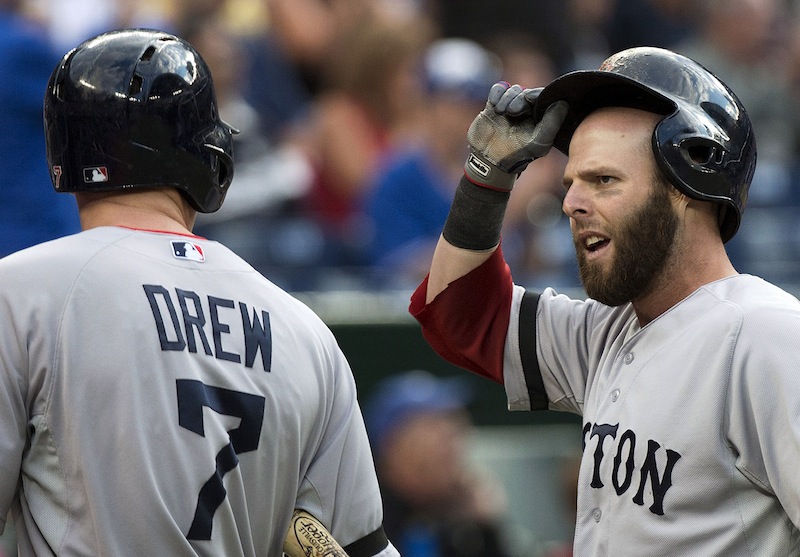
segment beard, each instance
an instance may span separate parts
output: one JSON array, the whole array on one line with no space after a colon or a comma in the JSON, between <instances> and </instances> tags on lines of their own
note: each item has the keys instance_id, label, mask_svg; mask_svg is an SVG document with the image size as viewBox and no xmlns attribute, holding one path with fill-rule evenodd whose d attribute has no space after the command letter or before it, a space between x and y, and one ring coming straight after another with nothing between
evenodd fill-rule
<instances>
[{"instance_id":1,"label":"beard","mask_svg":"<svg viewBox=\"0 0 800 557\"><path fill-rule=\"evenodd\" d=\"M574 237L580 277L585 290L589 297L609 306L618 306L639 298L649 292L656 278L665 267L674 245L678 223L678 218L670 202L666 188L657 186L654 193L643 207L631 215L618 226L611 229L614 245L614 256L609 270L605 272L600 263L587 261L583 248Z\"/></svg>"}]
</instances>

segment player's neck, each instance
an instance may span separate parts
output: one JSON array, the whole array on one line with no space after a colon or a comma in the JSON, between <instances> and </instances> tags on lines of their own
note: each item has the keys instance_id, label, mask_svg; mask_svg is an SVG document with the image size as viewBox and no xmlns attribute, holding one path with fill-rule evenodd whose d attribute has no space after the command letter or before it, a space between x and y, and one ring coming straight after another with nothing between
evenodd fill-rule
<instances>
[{"instance_id":1,"label":"player's neck","mask_svg":"<svg viewBox=\"0 0 800 557\"><path fill-rule=\"evenodd\" d=\"M632 302L640 324L644 326L682 301L703 286L737 274L727 254L721 241L694 244L689 250L679 249L670 259L665 268L654 280L644 295Z\"/></svg>"},{"instance_id":2,"label":"player's neck","mask_svg":"<svg viewBox=\"0 0 800 557\"><path fill-rule=\"evenodd\" d=\"M77 194L77 198L82 229L86 230L102 226L122 226L130 228L154 230L190 234L194 224L195 213L176 190L142 190L134 192L109 192L101 194Z\"/></svg>"}]
</instances>

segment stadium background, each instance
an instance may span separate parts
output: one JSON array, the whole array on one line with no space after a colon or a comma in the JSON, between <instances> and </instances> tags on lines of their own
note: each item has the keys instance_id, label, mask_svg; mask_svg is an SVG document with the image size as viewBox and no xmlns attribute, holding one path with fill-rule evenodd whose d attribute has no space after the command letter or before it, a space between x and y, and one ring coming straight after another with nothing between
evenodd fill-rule
<instances>
[{"instance_id":1,"label":"stadium background","mask_svg":"<svg viewBox=\"0 0 800 557\"><path fill-rule=\"evenodd\" d=\"M340 68L308 45L337 45L336 30L322 25L326 18L349 27L370 27L363 6L383 13L380 30L387 20L428 29L427 39L468 38L490 49L501 49L501 37L514 39L545 56L554 75L571 69L594 68L610 53L629 46L645 44L675 48L707 64L735 89L751 112L759 143L759 165L741 230L728 247L738 270L758 275L800 294L800 175L797 171L800 151L800 10L795 0L427 0L25 0L0 0L0 43L5 54L0 64L0 210L0 255L22 248L22 242L76 231L73 208L52 193L42 158L40 138L40 87L22 88L38 63L40 74L52 68L53 58L33 58L29 40L14 43L18 23L9 14L41 26L59 53L94 33L127 24L193 32L212 56L236 55L233 67L242 70L233 95L263 122L258 130L245 129L240 144L245 161L231 191L247 190L247 181L267 181L270 187L261 199L231 199L219 216L198 219L198 233L224 242L272 279L304 300L329 324L350 361L364 401L380 379L407 369L425 369L440 375L468 375L439 359L421 337L417 324L406 312L410 294L421 277L419 269L382 268L355 253L370 228L359 228L360 216L331 227L332 207L309 207L308 200L317 196L312 175L319 169L303 160L309 133L322 129L316 121L302 132L306 116L320 114L336 87L327 76L346 69L375 70L376 83L383 77L378 68ZM580 447L580 422L573 416L547 412L532 414L506 412L503 389L468 374L478 394L470 409L478 428L471 456L497 470L506 486L518 544L539 550L569 539L572 527L558 479L561 467ZM508 234L509 250L519 236L539 255L532 264L523 257L514 271L517 282L536 289L548 284L580 297L565 220L558 215L558 202L540 204L523 229ZM305 54L276 61L267 56L246 57L288 33L292 15L303 11L309 38ZM9 554L13 551L13 537L8 531L0 540ZM238 51L226 51L220 39L235 39ZM330 32L327 44L312 39ZM24 110L34 114L25 121L20 116ZM388 107L390 97L377 99ZM345 62L355 63L353 51Z\"/></svg>"}]
</instances>

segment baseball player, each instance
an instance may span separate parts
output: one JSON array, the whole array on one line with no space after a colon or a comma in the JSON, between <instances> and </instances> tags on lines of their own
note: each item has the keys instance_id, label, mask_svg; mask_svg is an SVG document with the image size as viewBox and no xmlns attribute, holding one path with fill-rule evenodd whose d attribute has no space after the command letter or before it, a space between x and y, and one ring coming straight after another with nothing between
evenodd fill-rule
<instances>
[{"instance_id":1,"label":"baseball player","mask_svg":"<svg viewBox=\"0 0 800 557\"><path fill-rule=\"evenodd\" d=\"M723 247L739 227L756 161L756 147L750 120L736 96L707 69L671 51L641 47L614 54L596 71L574 71L555 80L542 90L497 83L468 133L471 151L428 275L412 297L410 308L432 346L450 361L504 385L510 410L555 409L582 415L583 458L580 467L574 552L579 556L800 556L800 482L797 477L800 447L800 301L758 277L736 273ZM536 293L514 284L498 243L503 211L516 177L532 160L545 155L553 144L569 156L564 175L563 209L570 220L586 300L571 299L548 288Z\"/></svg>"},{"instance_id":2,"label":"baseball player","mask_svg":"<svg viewBox=\"0 0 800 557\"><path fill-rule=\"evenodd\" d=\"M190 234L197 211L210 213L220 208L233 175L231 127L219 119L211 76L199 53L183 40L156 30L123 30L96 36L65 55L50 77L44 104L48 162L56 191L75 193L84 231L0 259L0 531L12 512L22 555L60 555L279 556L289 531L294 545L330 545L330 539L308 516L316 517L351 556L399 556L383 533L381 499L352 373L330 330L305 306L275 286L224 246Z\"/></svg>"}]
</instances>

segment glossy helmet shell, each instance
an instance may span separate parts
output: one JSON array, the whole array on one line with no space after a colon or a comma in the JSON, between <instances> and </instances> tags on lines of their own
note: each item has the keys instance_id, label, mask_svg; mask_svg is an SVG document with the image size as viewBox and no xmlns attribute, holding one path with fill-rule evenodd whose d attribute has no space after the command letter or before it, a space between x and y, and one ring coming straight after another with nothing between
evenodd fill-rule
<instances>
[{"instance_id":1,"label":"glossy helmet shell","mask_svg":"<svg viewBox=\"0 0 800 557\"><path fill-rule=\"evenodd\" d=\"M652 136L652 147L659 167L675 187L691 198L719 203L726 207L720 223L721 237L725 243L734 236L739 227L756 165L756 144L751 122L741 102L727 86L705 67L686 57L664 49L649 47L636 47L617 53L606 60L597 71L572 71L550 83L541 93L537 101L535 118L540 118L546 108L554 101L565 100L570 104L568 115L554 142L555 147L567 155L573 132L588 114L601 107L622 106L637 108L663 115Z\"/></svg>"},{"instance_id":2,"label":"glossy helmet shell","mask_svg":"<svg viewBox=\"0 0 800 557\"><path fill-rule=\"evenodd\" d=\"M206 63L192 46L178 37L156 30L130 29L102 34L83 43L66 54L51 74L44 101L47 159L55 189L60 192L100 191L132 188L177 187L198 211L208 213L220 208L233 176L232 134L237 132L219 118L212 78Z\"/></svg>"}]
</instances>

